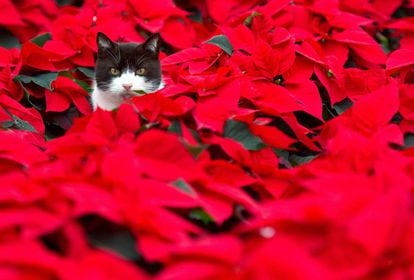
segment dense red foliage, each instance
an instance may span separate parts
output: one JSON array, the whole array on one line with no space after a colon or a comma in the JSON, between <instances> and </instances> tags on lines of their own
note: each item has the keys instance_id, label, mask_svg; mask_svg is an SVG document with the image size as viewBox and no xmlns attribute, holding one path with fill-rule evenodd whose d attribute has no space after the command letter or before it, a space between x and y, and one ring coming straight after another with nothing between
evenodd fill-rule
<instances>
[{"instance_id":1,"label":"dense red foliage","mask_svg":"<svg viewBox=\"0 0 414 280\"><path fill-rule=\"evenodd\" d=\"M191 1L109 0L65 1L73 5L58 6L54 1L0 0L0 26L9 39L16 37L21 48L0 49L0 279L360 279L411 279L414 275L414 85L414 1L369 0L195 0ZM157 93L136 98L112 112L92 111L88 101L98 30L115 40L142 42L149 34L159 32L163 41L161 56L166 87Z\"/></svg>"}]
</instances>

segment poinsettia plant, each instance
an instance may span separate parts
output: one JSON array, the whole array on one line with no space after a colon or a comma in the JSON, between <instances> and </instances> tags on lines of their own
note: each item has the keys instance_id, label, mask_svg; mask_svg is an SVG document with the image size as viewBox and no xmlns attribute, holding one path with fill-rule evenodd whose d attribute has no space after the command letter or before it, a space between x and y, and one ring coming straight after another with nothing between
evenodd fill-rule
<instances>
[{"instance_id":1,"label":"poinsettia plant","mask_svg":"<svg viewBox=\"0 0 414 280\"><path fill-rule=\"evenodd\" d=\"M374 279L411 279L414 275L414 149L414 36L413 1L375 1L205 0L177 1L98 0L18 1L0 0L0 170L0 279ZM166 87L156 93L136 96L113 111L92 110L89 99L94 75L96 35L99 31L120 42L142 42L153 33L159 33L162 41L160 58Z\"/></svg>"}]
</instances>

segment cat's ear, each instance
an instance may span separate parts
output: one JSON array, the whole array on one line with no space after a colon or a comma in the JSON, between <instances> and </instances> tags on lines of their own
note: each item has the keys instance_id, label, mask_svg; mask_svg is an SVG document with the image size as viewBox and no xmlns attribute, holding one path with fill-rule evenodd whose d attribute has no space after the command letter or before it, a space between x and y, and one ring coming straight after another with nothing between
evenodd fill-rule
<instances>
[{"instance_id":1,"label":"cat's ear","mask_svg":"<svg viewBox=\"0 0 414 280\"><path fill-rule=\"evenodd\" d=\"M100 32L97 33L97 39L96 37L97 44L99 49L112 49L115 45L106 35Z\"/></svg>"},{"instance_id":2,"label":"cat's ear","mask_svg":"<svg viewBox=\"0 0 414 280\"><path fill-rule=\"evenodd\" d=\"M143 44L145 50L150 51L156 53L158 53L160 46L160 35L157 33L149 37Z\"/></svg>"}]
</instances>

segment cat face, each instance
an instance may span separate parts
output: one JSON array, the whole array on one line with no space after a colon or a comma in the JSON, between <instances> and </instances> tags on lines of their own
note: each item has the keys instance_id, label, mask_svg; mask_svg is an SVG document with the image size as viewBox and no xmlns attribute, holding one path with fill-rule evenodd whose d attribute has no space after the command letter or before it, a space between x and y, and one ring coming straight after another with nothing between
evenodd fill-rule
<instances>
[{"instance_id":1,"label":"cat face","mask_svg":"<svg viewBox=\"0 0 414 280\"><path fill-rule=\"evenodd\" d=\"M96 85L101 92L105 92L109 95L115 95L121 97L130 97L138 94L134 91L142 91L146 93L157 91L161 86L161 71L160 62L158 58L159 48L159 36L156 34L148 38L143 44L127 43L116 43L111 41L107 36L102 33L98 33L97 40L98 48L98 52L95 71Z\"/></svg>"}]
</instances>

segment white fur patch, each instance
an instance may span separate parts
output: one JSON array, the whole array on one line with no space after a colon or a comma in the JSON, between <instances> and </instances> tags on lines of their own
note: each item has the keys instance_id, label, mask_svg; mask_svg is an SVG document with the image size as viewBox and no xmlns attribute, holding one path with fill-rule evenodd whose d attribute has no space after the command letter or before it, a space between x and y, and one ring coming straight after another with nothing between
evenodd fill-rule
<instances>
[{"instance_id":1,"label":"white fur patch","mask_svg":"<svg viewBox=\"0 0 414 280\"><path fill-rule=\"evenodd\" d=\"M98 107L105 110L112 110L120 106L123 101L128 93L134 96L134 91L144 91L145 93L149 93L157 91L164 87L164 82L161 82L159 86L154 91L154 85L150 82L146 82L144 78L135 74L134 72L128 71L123 73L118 77L114 78L109 86L109 89L105 91L101 90L97 87L96 83L93 84L92 101L94 111ZM131 89L127 91L123 85L132 85Z\"/></svg>"},{"instance_id":2,"label":"white fur patch","mask_svg":"<svg viewBox=\"0 0 414 280\"><path fill-rule=\"evenodd\" d=\"M120 106L123 101L123 100L122 96L115 94L112 93L108 91L103 91L94 86L94 88L91 96L92 102L93 110L96 110L98 107L104 110L110 111Z\"/></svg>"}]
</instances>

